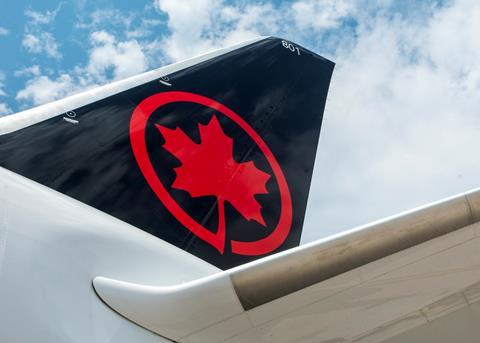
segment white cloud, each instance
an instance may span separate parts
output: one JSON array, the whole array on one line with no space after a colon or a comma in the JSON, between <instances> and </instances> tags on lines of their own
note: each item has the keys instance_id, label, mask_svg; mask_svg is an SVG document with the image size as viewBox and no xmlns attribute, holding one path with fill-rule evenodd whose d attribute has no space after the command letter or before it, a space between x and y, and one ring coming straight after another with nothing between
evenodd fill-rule
<instances>
[{"instance_id":1,"label":"white cloud","mask_svg":"<svg viewBox=\"0 0 480 343\"><path fill-rule=\"evenodd\" d=\"M39 65L32 65L34 66L24 68L19 70L15 71L14 75L17 77L32 76L38 76L42 73L41 72Z\"/></svg>"},{"instance_id":2,"label":"white cloud","mask_svg":"<svg viewBox=\"0 0 480 343\"><path fill-rule=\"evenodd\" d=\"M44 25L53 23L57 15L61 9L63 5L63 2L57 6L55 10L43 12L36 11L30 8L25 11L25 15L28 19L31 24L36 25Z\"/></svg>"},{"instance_id":3,"label":"white cloud","mask_svg":"<svg viewBox=\"0 0 480 343\"><path fill-rule=\"evenodd\" d=\"M135 26L131 25L132 26L127 27L125 34L127 38L143 38L148 36L152 34L153 33L155 28L160 26L162 23L162 21L157 19L142 19L139 25ZM134 28L130 27L133 26Z\"/></svg>"},{"instance_id":4,"label":"white cloud","mask_svg":"<svg viewBox=\"0 0 480 343\"><path fill-rule=\"evenodd\" d=\"M133 12L125 13L117 9L102 9L100 10L96 10L85 17L80 17L75 24L76 27L80 29L84 29L95 32L96 31L108 30L110 32L116 32L117 36L122 36L122 35L128 39L141 39L153 34L153 30L162 24L162 20L150 17L145 17L145 13L137 12ZM153 12L149 7L148 12Z\"/></svg>"},{"instance_id":5,"label":"white cloud","mask_svg":"<svg viewBox=\"0 0 480 343\"><path fill-rule=\"evenodd\" d=\"M3 116L8 115L12 113L14 113L13 112L10 107L6 103L0 102L0 117Z\"/></svg>"},{"instance_id":6,"label":"white cloud","mask_svg":"<svg viewBox=\"0 0 480 343\"><path fill-rule=\"evenodd\" d=\"M72 77L66 74L62 74L53 80L47 76L42 75L28 81L26 87L18 92L16 96L16 101L27 102L37 105L49 102L66 96L77 91L77 87Z\"/></svg>"},{"instance_id":7,"label":"white cloud","mask_svg":"<svg viewBox=\"0 0 480 343\"><path fill-rule=\"evenodd\" d=\"M112 28L115 26L119 26L126 29L132 26L134 15L131 13L126 14L118 9L100 9L94 11L87 16L87 19L83 18L79 18L79 21L75 24L77 28L87 29L94 30L100 30L106 28Z\"/></svg>"},{"instance_id":8,"label":"white cloud","mask_svg":"<svg viewBox=\"0 0 480 343\"><path fill-rule=\"evenodd\" d=\"M310 240L364 223L479 186L480 162L476 155L476 147L480 145L480 41L476 37L476 32L480 32L480 4L468 1L458 1L450 6L436 10L434 15L418 23L405 18L392 19L381 16L370 20L368 27L363 26L357 30L358 37L354 49L340 49L336 55L337 65L330 91L310 199L304 241Z\"/></svg>"},{"instance_id":9,"label":"white cloud","mask_svg":"<svg viewBox=\"0 0 480 343\"><path fill-rule=\"evenodd\" d=\"M59 47L55 39L51 33L39 31L38 30L34 33L26 33L23 38L22 42L22 46L26 49L31 53L39 54L44 53L51 57L56 58L60 58L63 56L59 51Z\"/></svg>"},{"instance_id":10,"label":"white cloud","mask_svg":"<svg viewBox=\"0 0 480 343\"><path fill-rule=\"evenodd\" d=\"M100 31L92 33L92 40L93 48L90 53L89 63L86 70L97 79L108 79L107 74L110 70L113 74L113 80L121 79L130 76L138 74L144 71L148 68L148 63L146 58L139 43L134 39L122 42L117 42L114 36L104 31Z\"/></svg>"},{"instance_id":11,"label":"white cloud","mask_svg":"<svg viewBox=\"0 0 480 343\"><path fill-rule=\"evenodd\" d=\"M277 30L279 14L271 4L251 4L235 6L227 6L222 1L204 0L186 3L173 0L157 0L158 9L168 15L168 26L171 34L162 40L163 53L171 60L175 61L191 57L213 49L240 42L257 36L264 32L273 32Z\"/></svg>"},{"instance_id":12,"label":"white cloud","mask_svg":"<svg viewBox=\"0 0 480 343\"><path fill-rule=\"evenodd\" d=\"M25 33L22 41L22 45L28 52L36 54L45 54L51 57L58 59L62 57L62 55L59 50L59 46L54 36L48 29L55 19L63 4L61 2L54 11L38 12L28 8L25 12L27 19L25 27Z\"/></svg>"},{"instance_id":13,"label":"white cloud","mask_svg":"<svg viewBox=\"0 0 480 343\"><path fill-rule=\"evenodd\" d=\"M0 27L0 36L7 36L9 34L9 30L1 26Z\"/></svg>"},{"instance_id":14,"label":"white cloud","mask_svg":"<svg viewBox=\"0 0 480 343\"><path fill-rule=\"evenodd\" d=\"M299 29L306 29L310 28L317 29L329 29L338 26L343 18L351 14L355 8L356 1L338 0L301 0L293 3L292 7L294 19Z\"/></svg>"},{"instance_id":15,"label":"white cloud","mask_svg":"<svg viewBox=\"0 0 480 343\"><path fill-rule=\"evenodd\" d=\"M138 74L147 70L148 66L148 61L139 43L135 40L118 41L114 36L104 31L98 31L92 33L90 41L91 47L89 54L89 61L84 65L78 65L69 73L61 73L55 77L42 75L37 65L17 72L17 75L28 75L29 73L34 76L27 82L26 86L17 93L16 100L20 102L24 105L38 105L62 98L77 92L112 81Z\"/></svg>"}]
</instances>

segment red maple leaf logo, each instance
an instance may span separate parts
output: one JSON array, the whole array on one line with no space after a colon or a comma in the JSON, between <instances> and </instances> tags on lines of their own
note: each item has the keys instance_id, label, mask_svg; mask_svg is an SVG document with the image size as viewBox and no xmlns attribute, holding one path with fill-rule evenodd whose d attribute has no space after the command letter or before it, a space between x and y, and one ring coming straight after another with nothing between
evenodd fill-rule
<instances>
[{"instance_id":1,"label":"red maple leaf logo","mask_svg":"<svg viewBox=\"0 0 480 343\"><path fill-rule=\"evenodd\" d=\"M255 198L255 194L267 194L266 183L269 179L270 175L256 168L253 161L239 163L233 159L233 140L225 134L215 114L207 125L198 124L201 142L197 144L179 128L172 129L156 124L156 126L166 141L163 147L183 164L179 167L175 168L176 178L171 188L187 191L191 197L216 196L219 220L217 233L224 244L220 247L221 254L224 252L225 242L225 213L224 202L229 202L246 220L254 220L266 227L261 211L262 207Z\"/></svg>"}]
</instances>

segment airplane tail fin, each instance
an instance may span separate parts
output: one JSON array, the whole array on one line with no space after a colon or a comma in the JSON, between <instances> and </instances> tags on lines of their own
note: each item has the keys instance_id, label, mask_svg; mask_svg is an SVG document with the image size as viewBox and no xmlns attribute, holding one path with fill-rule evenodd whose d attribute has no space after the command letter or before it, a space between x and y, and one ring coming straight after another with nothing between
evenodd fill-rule
<instances>
[{"instance_id":1,"label":"airplane tail fin","mask_svg":"<svg viewBox=\"0 0 480 343\"><path fill-rule=\"evenodd\" d=\"M0 135L0 166L25 176L118 218L173 244L223 269L230 268L299 244L325 102L334 64L327 60L291 42L275 38L265 38L200 60L193 60L148 73L148 79L122 80L113 87L89 91L49 108L50 115L41 114L45 119L32 124L13 130L8 118L1 119L0 126L10 126L9 132Z\"/></svg>"}]
</instances>

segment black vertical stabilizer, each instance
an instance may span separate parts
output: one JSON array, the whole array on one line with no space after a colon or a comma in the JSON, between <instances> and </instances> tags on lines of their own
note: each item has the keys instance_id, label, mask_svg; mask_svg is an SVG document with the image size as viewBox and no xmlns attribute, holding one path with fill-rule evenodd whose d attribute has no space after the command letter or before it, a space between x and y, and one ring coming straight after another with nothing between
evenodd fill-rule
<instances>
[{"instance_id":1,"label":"black vertical stabilizer","mask_svg":"<svg viewBox=\"0 0 480 343\"><path fill-rule=\"evenodd\" d=\"M228 53L74 110L75 124L60 115L0 137L0 165L112 215L177 246L219 267L225 269L295 246L299 244L322 119L333 63L295 44L276 38L267 38Z\"/></svg>"}]
</instances>

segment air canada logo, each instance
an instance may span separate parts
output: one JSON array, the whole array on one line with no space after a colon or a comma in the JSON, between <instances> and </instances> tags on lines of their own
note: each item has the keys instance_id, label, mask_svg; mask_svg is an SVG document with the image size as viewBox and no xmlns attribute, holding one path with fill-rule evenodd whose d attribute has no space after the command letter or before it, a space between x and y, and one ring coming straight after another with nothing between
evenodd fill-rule
<instances>
[{"instance_id":1,"label":"air canada logo","mask_svg":"<svg viewBox=\"0 0 480 343\"><path fill-rule=\"evenodd\" d=\"M155 94L144 99L133 112L130 124L130 138L132 149L139 167L149 186L170 213L187 229L201 239L214 247L223 255L226 244L226 233L229 223L224 211L226 202L248 221L253 221L265 227L267 226L262 213L262 206L254 196L261 194L269 195L265 183L274 178L278 187L281 207L277 222L270 234L256 241L247 241L231 240L231 249L234 254L255 256L270 253L280 247L289 234L292 223L292 205L290 192L283 172L273 153L257 132L240 116L224 105L214 100L194 93L173 91ZM174 168L175 178L172 184L164 184L157 174L147 149L146 134L147 125L154 112L167 105L177 103L190 103L203 106L211 110L211 115L207 123L198 123L199 143L179 126L154 124L159 136L163 138L164 144L157 147L165 150L180 162L180 166ZM258 169L252 160L236 161L233 155L235 137L231 137L225 133L220 121L223 115L233 122L254 142L265 158L271 169L271 173ZM208 228L190 215L171 195L171 190L180 190L188 193L191 198L215 197L218 216L218 228Z\"/></svg>"}]
</instances>

